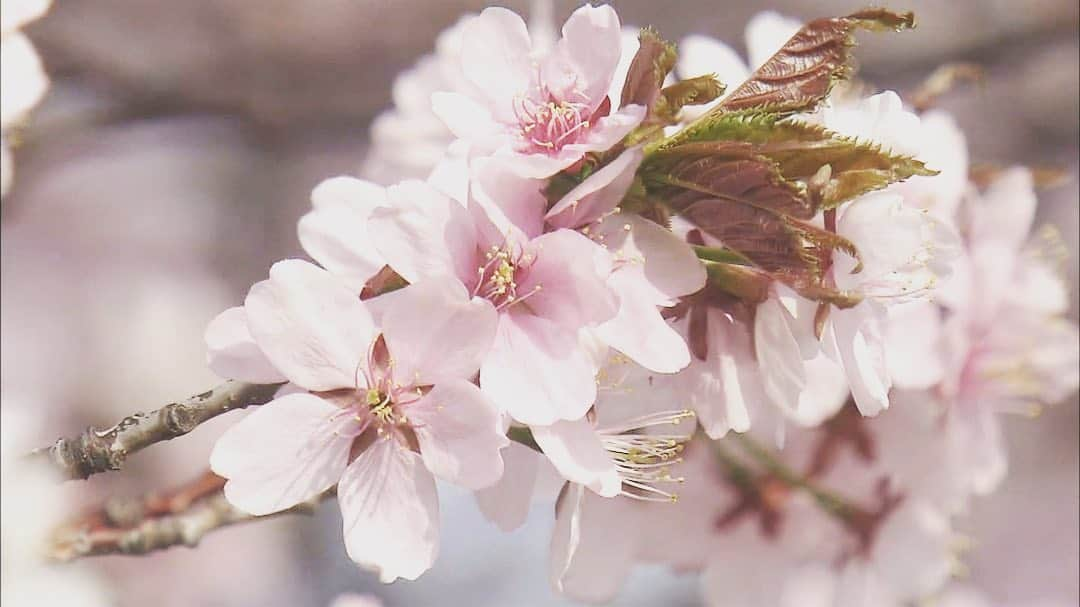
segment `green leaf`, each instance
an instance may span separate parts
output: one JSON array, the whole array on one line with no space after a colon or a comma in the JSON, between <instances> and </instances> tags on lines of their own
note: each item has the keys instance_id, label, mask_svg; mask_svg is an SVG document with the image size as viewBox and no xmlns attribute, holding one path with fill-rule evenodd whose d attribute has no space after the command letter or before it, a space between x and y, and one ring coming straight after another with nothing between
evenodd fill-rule
<instances>
[{"instance_id":1,"label":"green leaf","mask_svg":"<svg viewBox=\"0 0 1080 607\"><path fill-rule=\"evenodd\" d=\"M649 146L647 164L663 166L666 157L704 157L715 154L729 154L733 144L747 146L754 154L775 161L782 178L810 185L817 178L815 195L810 204L814 211L830 208L869 191L882 188L915 175L933 175L938 174L911 157L891 154L878 144L841 136L820 126L792 119L752 112L735 112L713 115L664 141ZM823 176L822 167L829 167Z\"/></svg>"}]
</instances>

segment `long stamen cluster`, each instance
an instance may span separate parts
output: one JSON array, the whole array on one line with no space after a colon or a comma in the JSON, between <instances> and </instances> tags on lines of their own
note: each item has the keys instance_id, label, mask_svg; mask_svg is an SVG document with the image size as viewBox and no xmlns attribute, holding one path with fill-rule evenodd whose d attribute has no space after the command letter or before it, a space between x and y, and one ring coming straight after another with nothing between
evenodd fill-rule
<instances>
[{"instance_id":1,"label":"long stamen cluster","mask_svg":"<svg viewBox=\"0 0 1080 607\"><path fill-rule=\"evenodd\" d=\"M682 462L681 454L686 444L691 439L691 434L651 434L644 432L648 428L667 425L676 425L695 416L690 410L660 412L635 418L622 423L602 428L599 432L602 444L614 462L623 482L622 495L645 501L675 502L678 498L677 493L664 489L659 485L677 484L685 481L682 477L671 476L671 467Z\"/></svg>"},{"instance_id":2,"label":"long stamen cluster","mask_svg":"<svg viewBox=\"0 0 1080 607\"><path fill-rule=\"evenodd\" d=\"M590 127L587 103L564 100L558 100L548 92L542 92L539 100L526 96L517 97L513 106L515 116L520 126L520 135L522 144L531 151L550 152L558 151L565 145L576 142L582 132Z\"/></svg>"}]
</instances>

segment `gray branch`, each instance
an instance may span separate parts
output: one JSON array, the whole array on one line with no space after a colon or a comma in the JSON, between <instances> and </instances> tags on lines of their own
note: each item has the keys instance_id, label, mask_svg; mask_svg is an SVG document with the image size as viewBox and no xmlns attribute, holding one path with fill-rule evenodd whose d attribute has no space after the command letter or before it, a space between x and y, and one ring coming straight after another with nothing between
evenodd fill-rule
<instances>
[{"instance_id":1,"label":"gray branch","mask_svg":"<svg viewBox=\"0 0 1080 607\"><path fill-rule=\"evenodd\" d=\"M281 384L251 384L229 380L220 386L177 403L173 403L147 413L134 413L110 428L103 430L90 427L76 437L58 439L54 445L34 451L30 457L46 459L67 479L84 479L101 472L120 469L129 455L156 443L172 439L188 433L201 424L228 411L266 403L272 399Z\"/></svg>"},{"instance_id":2,"label":"gray branch","mask_svg":"<svg viewBox=\"0 0 1080 607\"><path fill-rule=\"evenodd\" d=\"M209 532L232 525L267 519L286 514L300 513L311 514L320 502L334 494L333 489L284 511L264 516L255 516L244 512L231 505L220 490L191 504L185 510L154 517L124 522L131 526L113 527L118 521L107 520L104 525L90 523L70 526L55 534L55 541L47 555L53 560L63 562L91 556L112 555L142 555L176 546L195 547Z\"/></svg>"}]
</instances>

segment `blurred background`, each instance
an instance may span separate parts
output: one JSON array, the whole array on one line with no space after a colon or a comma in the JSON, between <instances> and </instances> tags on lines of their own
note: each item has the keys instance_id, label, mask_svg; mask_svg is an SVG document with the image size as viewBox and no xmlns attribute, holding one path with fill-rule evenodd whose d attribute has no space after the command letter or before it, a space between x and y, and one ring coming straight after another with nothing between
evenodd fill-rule
<instances>
[{"instance_id":1,"label":"blurred background","mask_svg":"<svg viewBox=\"0 0 1080 607\"><path fill-rule=\"evenodd\" d=\"M14 185L0 208L2 279L2 381L5 406L23 406L44 421L38 443L201 391L217 382L205 367L202 333L209 318L238 302L276 259L302 255L294 230L313 186L326 177L361 171L373 118L390 105L393 77L434 48L436 34L485 2L409 0L185 0L87 0L59 3L25 30L38 48L53 84L19 136ZM344 590L379 594L388 606L465 605L564 605L548 588L546 552L552 525L551 504L537 506L524 529L505 535L483 520L468 493L442 491L444 538L436 567L417 582L385 587L345 559L336 507L325 507L313 518L296 517L225 530L208 537L197 551L180 548L145 558L108 557L94 561L124 606L239 605L322 607ZM1040 219L1059 227L1071 254L1066 264L1076 309L1078 193L1078 6L1076 0L921 0L889 7L917 13L918 29L902 34L863 34L857 55L863 78L878 87L910 92L939 64L969 60L986 68L982 86L961 86L941 99L967 134L972 162L1054 166L1072 175L1067 184L1040 192ZM977 503L966 526L976 540L968 558L969 580L1003 603L1050 595L1077 602L1080 483L1078 476L1078 408L1074 402L1048 409L1038 420L1008 419L1011 477L997 495ZM624 25L652 25L673 41L691 32L712 35L743 51L743 26L755 12L768 8L802 20L846 14L864 5L841 0L687 1L615 0ZM94 496L137 493L186 481L203 469L212 441L231 420L227 416L180 441L153 448L131 461L126 474L98 476L87 484ZM695 578L639 567L616 605L698 605ZM555 16L559 24L578 2L556 1ZM528 1L502 3L527 15Z\"/></svg>"}]
</instances>

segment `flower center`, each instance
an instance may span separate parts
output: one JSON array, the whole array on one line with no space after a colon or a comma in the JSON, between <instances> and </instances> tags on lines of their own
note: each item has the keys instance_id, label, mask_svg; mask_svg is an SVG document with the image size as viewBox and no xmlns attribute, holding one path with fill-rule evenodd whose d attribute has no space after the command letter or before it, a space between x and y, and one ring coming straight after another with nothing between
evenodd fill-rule
<instances>
[{"instance_id":1,"label":"flower center","mask_svg":"<svg viewBox=\"0 0 1080 607\"><path fill-rule=\"evenodd\" d=\"M577 102L556 100L548 93L541 96L544 102L528 97L519 97L514 104L514 112L519 124L519 137L520 151L536 153L556 153L564 146L579 141L590 125L587 114L588 104Z\"/></svg>"},{"instance_id":2,"label":"flower center","mask_svg":"<svg viewBox=\"0 0 1080 607\"><path fill-rule=\"evenodd\" d=\"M396 420L395 413L393 407L393 402L389 394L386 394L377 388L370 388L366 391L365 402L374 418L383 424L393 424Z\"/></svg>"},{"instance_id":3,"label":"flower center","mask_svg":"<svg viewBox=\"0 0 1080 607\"><path fill-rule=\"evenodd\" d=\"M519 293L518 289L519 281L527 272L535 257L530 254L514 254L507 245L502 247L494 245L484 253L484 264L477 269L478 281L472 295L485 298L492 302L498 311L522 301L541 290L541 285L537 284L526 293Z\"/></svg>"}]
</instances>

